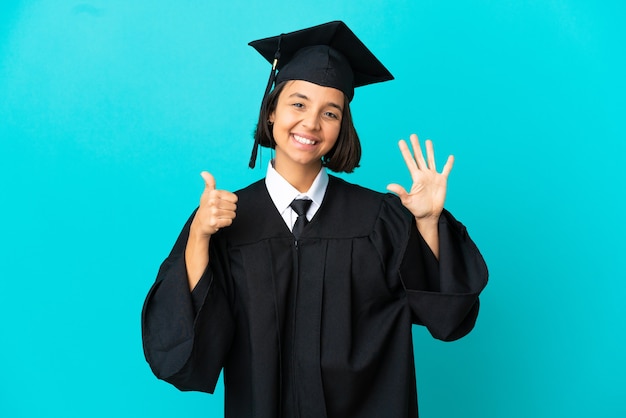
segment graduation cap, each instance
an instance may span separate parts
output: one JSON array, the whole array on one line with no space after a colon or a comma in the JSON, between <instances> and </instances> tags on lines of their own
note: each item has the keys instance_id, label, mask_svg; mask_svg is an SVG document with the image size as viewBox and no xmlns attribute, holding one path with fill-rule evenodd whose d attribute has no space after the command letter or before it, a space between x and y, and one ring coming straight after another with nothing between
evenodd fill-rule
<instances>
[{"instance_id":1,"label":"graduation cap","mask_svg":"<svg viewBox=\"0 0 626 418\"><path fill-rule=\"evenodd\" d=\"M250 42L249 45L256 49L268 62L272 63L272 68L263 99L265 101L273 85L289 80L304 80L321 86L335 88L343 92L350 101L354 95L354 88L374 83L392 80L393 76L383 65L342 21L334 21L308 28ZM259 141L255 141L249 166L254 168Z\"/></svg>"}]
</instances>

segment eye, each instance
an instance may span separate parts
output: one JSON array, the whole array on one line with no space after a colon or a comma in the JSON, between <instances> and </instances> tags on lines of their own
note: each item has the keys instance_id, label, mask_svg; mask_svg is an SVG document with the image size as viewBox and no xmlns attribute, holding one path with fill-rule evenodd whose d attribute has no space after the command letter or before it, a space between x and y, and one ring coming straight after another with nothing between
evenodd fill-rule
<instances>
[{"instance_id":1,"label":"eye","mask_svg":"<svg viewBox=\"0 0 626 418\"><path fill-rule=\"evenodd\" d=\"M298 108L303 108L304 106L304 104L303 103L295 102L297 103L293 103L292 106Z\"/></svg>"},{"instance_id":2,"label":"eye","mask_svg":"<svg viewBox=\"0 0 626 418\"><path fill-rule=\"evenodd\" d=\"M330 112L329 111L324 113L325 116L334 119L339 119L339 117L336 113Z\"/></svg>"}]
</instances>

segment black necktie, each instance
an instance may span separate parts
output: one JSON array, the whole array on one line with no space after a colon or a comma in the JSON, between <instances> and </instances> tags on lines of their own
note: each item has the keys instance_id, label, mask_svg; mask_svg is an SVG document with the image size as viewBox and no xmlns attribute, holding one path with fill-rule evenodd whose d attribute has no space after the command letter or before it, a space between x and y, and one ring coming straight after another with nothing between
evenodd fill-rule
<instances>
[{"instance_id":1,"label":"black necktie","mask_svg":"<svg viewBox=\"0 0 626 418\"><path fill-rule=\"evenodd\" d=\"M290 207L299 215L293 227L292 232L296 240L298 240L304 228L308 224L308 220L306 214L312 202L311 200L300 199L296 199L291 202Z\"/></svg>"}]
</instances>

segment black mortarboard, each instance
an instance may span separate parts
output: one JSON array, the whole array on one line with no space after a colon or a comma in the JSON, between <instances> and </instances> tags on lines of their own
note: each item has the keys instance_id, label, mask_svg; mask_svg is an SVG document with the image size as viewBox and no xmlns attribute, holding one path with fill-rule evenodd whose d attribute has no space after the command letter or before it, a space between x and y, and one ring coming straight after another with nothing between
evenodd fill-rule
<instances>
[{"instance_id":1,"label":"black mortarboard","mask_svg":"<svg viewBox=\"0 0 626 418\"><path fill-rule=\"evenodd\" d=\"M277 58L276 68L278 72L276 79L277 84L286 80L303 80L327 87L332 87L341 90L351 100L354 94L354 88L369 84L391 80L393 76L344 23L340 21L336 21L273 37L253 41L248 44L253 47L266 59L271 63Z\"/></svg>"},{"instance_id":2,"label":"black mortarboard","mask_svg":"<svg viewBox=\"0 0 626 418\"><path fill-rule=\"evenodd\" d=\"M273 85L288 80L305 80L326 87L337 88L347 96L348 100L352 100L355 87L391 80L393 76L344 23L338 20L324 24L251 42L248 44L253 47L267 60L273 65L263 99L264 102ZM256 140L255 142L249 167L254 167L258 145Z\"/></svg>"}]
</instances>

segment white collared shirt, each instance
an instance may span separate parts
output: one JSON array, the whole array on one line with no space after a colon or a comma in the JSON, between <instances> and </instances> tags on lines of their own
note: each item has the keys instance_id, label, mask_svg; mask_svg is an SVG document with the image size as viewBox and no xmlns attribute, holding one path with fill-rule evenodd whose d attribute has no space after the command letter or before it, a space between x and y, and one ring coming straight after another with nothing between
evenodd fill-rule
<instances>
[{"instance_id":1,"label":"white collared shirt","mask_svg":"<svg viewBox=\"0 0 626 418\"><path fill-rule=\"evenodd\" d=\"M268 165L265 181L266 186L270 196L279 213L280 213L289 229L292 229L298 215L290 206L291 202L295 199L310 199L312 202L306 214L308 220L311 220L319 208L325 195L329 179L326 169L322 167L308 191L301 193L279 174L273 167L273 162Z\"/></svg>"}]
</instances>

